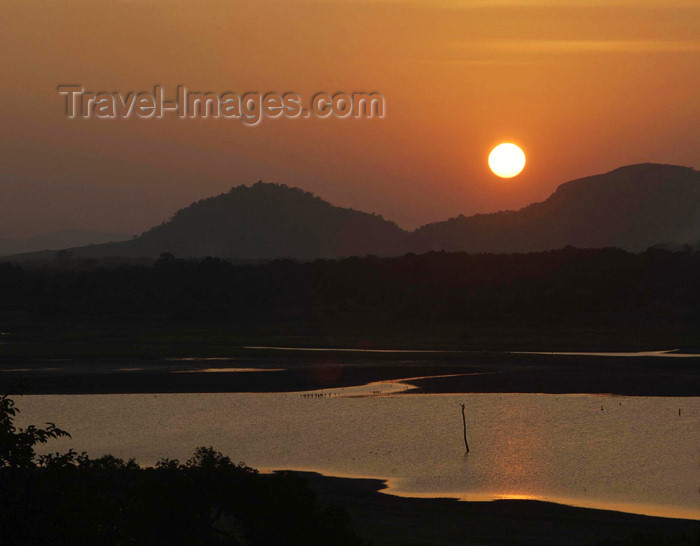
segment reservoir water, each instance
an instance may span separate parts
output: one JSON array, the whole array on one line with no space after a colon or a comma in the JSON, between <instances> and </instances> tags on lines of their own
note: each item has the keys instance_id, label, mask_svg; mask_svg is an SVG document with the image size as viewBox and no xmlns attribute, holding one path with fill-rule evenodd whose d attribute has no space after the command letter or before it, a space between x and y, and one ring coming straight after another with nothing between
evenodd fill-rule
<instances>
[{"instance_id":1,"label":"reservoir water","mask_svg":"<svg viewBox=\"0 0 700 546\"><path fill-rule=\"evenodd\" d=\"M73 438L51 442L44 451L63 451L70 447L96 457L108 453L124 458L134 457L141 465L151 465L162 457L187 459L197 446L206 445L260 470L288 469L316 471L328 475L387 479L387 493L410 496L436 496L475 500L507 498L539 499L578 506L611 509L651 515L700 519L700 398L530 394L410 394L400 382L324 391L279 393L53 395L17 397L20 424L51 422L70 432ZM465 403L470 453L465 454L460 403Z\"/></svg>"}]
</instances>

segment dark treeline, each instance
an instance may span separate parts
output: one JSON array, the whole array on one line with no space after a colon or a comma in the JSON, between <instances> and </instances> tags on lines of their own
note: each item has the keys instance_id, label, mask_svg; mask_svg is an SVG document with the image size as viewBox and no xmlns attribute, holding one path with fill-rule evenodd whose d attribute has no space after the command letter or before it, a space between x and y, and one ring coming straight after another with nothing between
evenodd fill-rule
<instances>
[{"instance_id":1,"label":"dark treeline","mask_svg":"<svg viewBox=\"0 0 700 546\"><path fill-rule=\"evenodd\" d=\"M64 260L38 267L0 264L0 312L5 320L78 318L85 317L163 319L206 321L243 321L260 324L299 320L382 321L424 323L493 322L614 322L674 325L700 323L700 253L689 250L682 252L652 249L636 254L616 249L583 250L568 248L556 251L503 255L434 252L421 255L410 254L395 258L364 257L298 263L291 260L279 260L264 264L233 264L219 259L183 260L165 254L152 265L126 265L102 268L96 261Z\"/></svg>"}]
</instances>

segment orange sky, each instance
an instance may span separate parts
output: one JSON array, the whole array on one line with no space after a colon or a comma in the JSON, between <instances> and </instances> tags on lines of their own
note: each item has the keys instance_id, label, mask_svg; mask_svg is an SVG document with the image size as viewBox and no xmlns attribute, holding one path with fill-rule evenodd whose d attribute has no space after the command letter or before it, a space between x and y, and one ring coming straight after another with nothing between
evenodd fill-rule
<instances>
[{"instance_id":1,"label":"orange sky","mask_svg":"<svg viewBox=\"0 0 700 546\"><path fill-rule=\"evenodd\" d=\"M0 46L5 53L0 68L0 237L23 237L67 228L136 233L160 222L189 202L262 179L302 187L338 205L382 214L407 228L456 215L520 207L546 197L561 182L637 162L659 162L698 167L700 156L700 6L697 1L435 0L251 1L205 0L37 1L6 2L0 22ZM56 85L76 82L93 91L150 91L155 83L174 90L178 83L200 91L294 91L307 96L319 91L379 91L386 97L387 114L384 120L265 120L253 129L233 120L66 119ZM521 144L529 159L522 175L506 181L489 173L486 161L490 148L503 140Z\"/></svg>"}]
</instances>

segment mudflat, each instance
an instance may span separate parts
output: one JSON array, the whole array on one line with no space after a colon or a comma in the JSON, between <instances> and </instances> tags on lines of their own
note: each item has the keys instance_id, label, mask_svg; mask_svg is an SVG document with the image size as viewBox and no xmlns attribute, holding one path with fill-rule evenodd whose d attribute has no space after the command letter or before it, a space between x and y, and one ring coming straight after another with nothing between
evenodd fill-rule
<instances>
[{"instance_id":1,"label":"mudflat","mask_svg":"<svg viewBox=\"0 0 700 546\"><path fill-rule=\"evenodd\" d=\"M463 502L452 499L420 498L406 498L380 493L385 486L382 480L328 477L313 473L302 473L323 501L343 507L351 515L356 532L379 546L517 545L521 546L590 545L695 545L700 538L700 521L652 517L602 510L579 508L532 500L500 500L489 502Z\"/></svg>"},{"instance_id":2,"label":"mudflat","mask_svg":"<svg viewBox=\"0 0 700 546\"><path fill-rule=\"evenodd\" d=\"M379 381L406 380L411 393L510 393L603 393L644 396L696 396L700 391L699 357L581 355L577 354L528 354L500 351L435 351L358 352L335 349L309 350L278 350L235 347L224 357L83 357L60 358L0 356L0 392L23 391L29 394L67 394L209 392L289 392L353 386Z\"/></svg>"}]
</instances>

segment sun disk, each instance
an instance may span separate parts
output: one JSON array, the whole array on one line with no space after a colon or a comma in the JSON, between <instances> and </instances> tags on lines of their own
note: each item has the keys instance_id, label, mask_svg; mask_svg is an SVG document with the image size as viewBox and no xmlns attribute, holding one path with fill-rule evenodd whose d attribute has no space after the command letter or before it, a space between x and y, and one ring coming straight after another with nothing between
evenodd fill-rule
<instances>
[{"instance_id":1,"label":"sun disk","mask_svg":"<svg viewBox=\"0 0 700 546\"><path fill-rule=\"evenodd\" d=\"M495 147L491 152L488 159L489 166L493 173L502 178L511 178L519 174L524 168L526 161L525 155L521 148L514 144L510 143L502 143Z\"/></svg>"}]
</instances>

